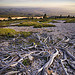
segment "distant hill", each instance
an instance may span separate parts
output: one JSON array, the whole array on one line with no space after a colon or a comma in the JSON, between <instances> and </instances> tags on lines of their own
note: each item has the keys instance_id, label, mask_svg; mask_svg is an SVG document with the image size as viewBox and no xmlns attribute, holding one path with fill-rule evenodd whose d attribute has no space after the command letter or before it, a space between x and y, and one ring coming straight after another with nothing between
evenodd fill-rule
<instances>
[{"instance_id":1,"label":"distant hill","mask_svg":"<svg viewBox=\"0 0 75 75\"><path fill-rule=\"evenodd\" d=\"M58 8L0 8L0 17L4 17L13 16L41 16L46 13L48 16L56 16L61 14L62 15L68 15L75 16L75 15L74 11L66 10Z\"/></svg>"}]
</instances>

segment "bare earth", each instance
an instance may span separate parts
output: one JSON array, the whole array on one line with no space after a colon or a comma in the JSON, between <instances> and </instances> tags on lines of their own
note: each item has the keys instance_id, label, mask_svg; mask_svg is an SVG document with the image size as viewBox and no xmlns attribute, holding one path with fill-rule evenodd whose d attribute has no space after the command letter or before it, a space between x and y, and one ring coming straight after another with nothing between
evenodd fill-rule
<instances>
[{"instance_id":1,"label":"bare earth","mask_svg":"<svg viewBox=\"0 0 75 75\"><path fill-rule=\"evenodd\" d=\"M6 28L10 28L13 29L17 31L33 32L37 32L39 33L34 33L30 36L26 38L25 38L18 36L17 38L13 38L6 40L2 39L0 42L0 70L1 68L0 73L0 75L13 75L11 74L18 75L38 75L36 74L41 75L51 75L49 74L56 75L75 75L75 23L52 23L57 26L55 27L39 28L33 28L32 26L30 27L16 27L18 26L10 27L12 26L8 27L4 27ZM31 43L33 42L30 42L30 40L35 42ZM27 60L28 58L28 62ZM24 64L23 62L24 60Z\"/></svg>"},{"instance_id":2,"label":"bare earth","mask_svg":"<svg viewBox=\"0 0 75 75\"><path fill-rule=\"evenodd\" d=\"M54 23L52 24L56 25L56 27L52 27L40 28L33 28L33 26L29 27L16 27L18 26L12 27L4 27L6 28L10 28L15 30L18 31L32 32L46 33L49 35L53 35L53 36L63 39L65 35L66 36L70 38L71 40L69 40L75 44L75 29L75 23ZM75 56L75 51L74 50L72 51L72 49L69 51L73 52L72 54ZM74 38L74 39L71 39L72 38Z\"/></svg>"}]
</instances>

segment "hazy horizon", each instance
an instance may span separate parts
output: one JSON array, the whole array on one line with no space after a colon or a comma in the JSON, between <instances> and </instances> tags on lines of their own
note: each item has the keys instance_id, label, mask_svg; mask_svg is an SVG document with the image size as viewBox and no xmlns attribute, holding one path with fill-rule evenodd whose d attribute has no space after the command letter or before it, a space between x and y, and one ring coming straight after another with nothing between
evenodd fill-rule
<instances>
[{"instance_id":1,"label":"hazy horizon","mask_svg":"<svg viewBox=\"0 0 75 75\"><path fill-rule=\"evenodd\" d=\"M70 13L70 15L72 14L72 15L75 15L75 0L63 0L63 1L62 0L0 0L0 8L49 8L47 11L51 12L50 11L54 11L54 12L56 11L56 13L63 14L64 13L64 14L69 14ZM34 10L37 11L37 9ZM29 13L31 13L29 12ZM61 13L61 12L63 12ZM60 12L60 13L59 12Z\"/></svg>"},{"instance_id":2,"label":"hazy horizon","mask_svg":"<svg viewBox=\"0 0 75 75\"><path fill-rule=\"evenodd\" d=\"M66 7L64 6L69 7L71 7L69 8L75 7L75 1L73 0L62 0L64 1L60 0L0 0L0 5L1 7L4 6L2 7L7 6L18 7L22 6L20 7Z\"/></svg>"}]
</instances>

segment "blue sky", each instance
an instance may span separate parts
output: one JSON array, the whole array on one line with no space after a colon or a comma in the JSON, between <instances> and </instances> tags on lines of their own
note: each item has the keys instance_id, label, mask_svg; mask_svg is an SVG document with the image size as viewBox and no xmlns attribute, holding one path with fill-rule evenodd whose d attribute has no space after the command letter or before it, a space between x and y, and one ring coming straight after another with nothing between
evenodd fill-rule
<instances>
[{"instance_id":1,"label":"blue sky","mask_svg":"<svg viewBox=\"0 0 75 75\"><path fill-rule=\"evenodd\" d=\"M65 8L66 7L75 8L75 0L0 0L0 6L18 6L31 7L64 7Z\"/></svg>"}]
</instances>

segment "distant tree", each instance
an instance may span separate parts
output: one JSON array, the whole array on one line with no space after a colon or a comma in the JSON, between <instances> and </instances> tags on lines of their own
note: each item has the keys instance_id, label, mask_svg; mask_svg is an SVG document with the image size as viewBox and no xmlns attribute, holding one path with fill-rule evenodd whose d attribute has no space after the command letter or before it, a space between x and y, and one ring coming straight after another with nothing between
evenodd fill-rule
<instances>
[{"instance_id":1,"label":"distant tree","mask_svg":"<svg viewBox=\"0 0 75 75\"><path fill-rule=\"evenodd\" d=\"M75 16L71 17L74 18L74 17Z\"/></svg>"},{"instance_id":2,"label":"distant tree","mask_svg":"<svg viewBox=\"0 0 75 75\"><path fill-rule=\"evenodd\" d=\"M37 17L36 18L37 20Z\"/></svg>"},{"instance_id":3,"label":"distant tree","mask_svg":"<svg viewBox=\"0 0 75 75\"><path fill-rule=\"evenodd\" d=\"M68 15L67 18L70 18L70 15Z\"/></svg>"},{"instance_id":4,"label":"distant tree","mask_svg":"<svg viewBox=\"0 0 75 75\"><path fill-rule=\"evenodd\" d=\"M31 19L35 19L33 17L33 15Z\"/></svg>"},{"instance_id":5,"label":"distant tree","mask_svg":"<svg viewBox=\"0 0 75 75\"><path fill-rule=\"evenodd\" d=\"M43 19L46 19L47 17L46 13L45 15L44 13Z\"/></svg>"},{"instance_id":6,"label":"distant tree","mask_svg":"<svg viewBox=\"0 0 75 75\"><path fill-rule=\"evenodd\" d=\"M27 19L30 19L28 15Z\"/></svg>"},{"instance_id":7,"label":"distant tree","mask_svg":"<svg viewBox=\"0 0 75 75\"><path fill-rule=\"evenodd\" d=\"M8 20L11 20L11 17L9 15Z\"/></svg>"},{"instance_id":8,"label":"distant tree","mask_svg":"<svg viewBox=\"0 0 75 75\"><path fill-rule=\"evenodd\" d=\"M61 18L62 18L62 15L58 16Z\"/></svg>"},{"instance_id":9,"label":"distant tree","mask_svg":"<svg viewBox=\"0 0 75 75\"><path fill-rule=\"evenodd\" d=\"M44 13L43 18L39 18L41 19L40 22L44 22L48 20L46 13L45 15Z\"/></svg>"}]
</instances>

